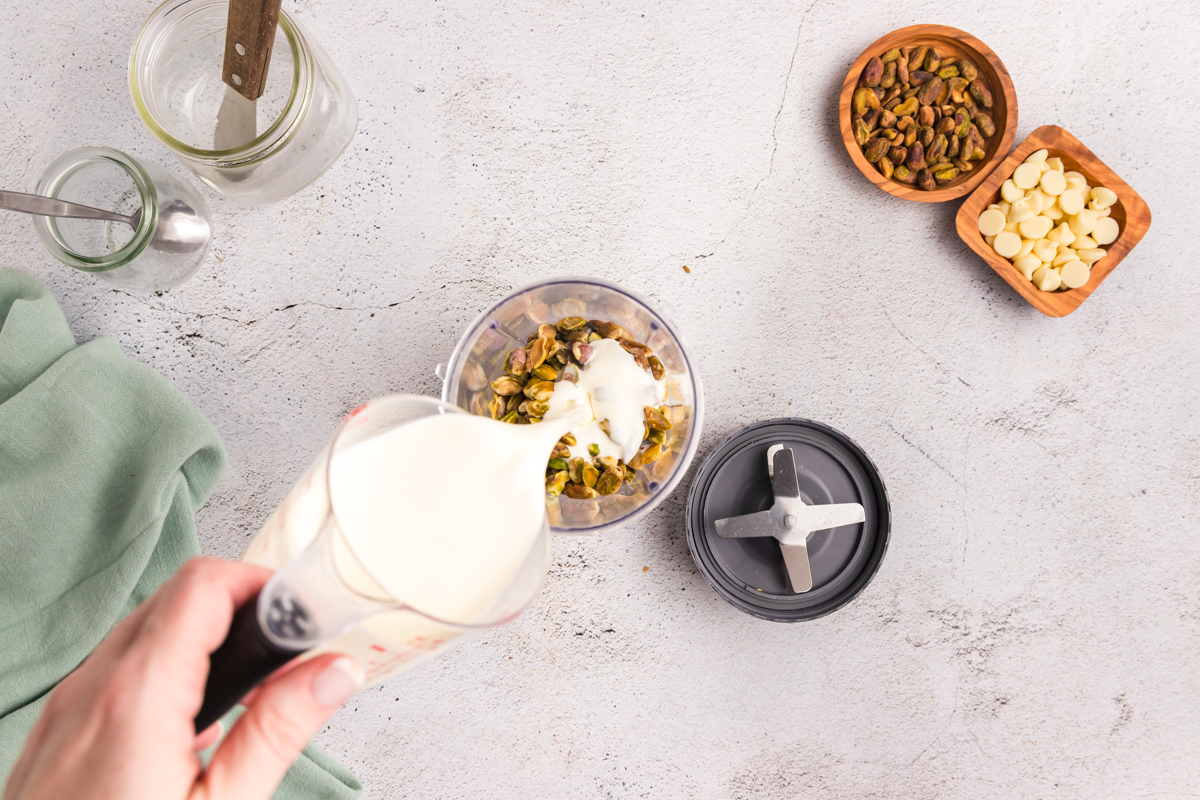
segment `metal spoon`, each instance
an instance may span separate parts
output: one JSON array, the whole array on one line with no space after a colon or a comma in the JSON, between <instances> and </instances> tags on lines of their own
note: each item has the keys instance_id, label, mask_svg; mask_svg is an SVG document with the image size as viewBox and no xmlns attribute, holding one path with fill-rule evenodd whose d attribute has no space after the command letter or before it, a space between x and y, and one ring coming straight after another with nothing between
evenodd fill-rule
<instances>
[{"instance_id":1,"label":"metal spoon","mask_svg":"<svg viewBox=\"0 0 1200 800\"><path fill-rule=\"evenodd\" d=\"M211 235L209 223L187 203L177 200L161 208L158 223L151 241L151 247L162 252L178 254L193 252L205 246ZM136 231L140 223L143 209L139 209L131 215L124 215L87 206L40 195L0 190L0 208L35 215L121 222Z\"/></svg>"},{"instance_id":2,"label":"metal spoon","mask_svg":"<svg viewBox=\"0 0 1200 800\"><path fill-rule=\"evenodd\" d=\"M123 223L136 230L140 222L142 209L129 216L103 210L88 206L34 194L0 190L0 208L29 214L47 216L115 221Z\"/></svg>"}]
</instances>

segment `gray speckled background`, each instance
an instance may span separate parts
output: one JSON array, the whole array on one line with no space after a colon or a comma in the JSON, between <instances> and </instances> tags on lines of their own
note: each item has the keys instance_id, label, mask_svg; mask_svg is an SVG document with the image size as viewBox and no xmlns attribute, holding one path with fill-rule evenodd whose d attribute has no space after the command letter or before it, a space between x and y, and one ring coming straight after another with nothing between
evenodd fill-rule
<instances>
[{"instance_id":1,"label":"gray speckled background","mask_svg":"<svg viewBox=\"0 0 1200 800\"><path fill-rule=\"evenodd\" d=\"M567 797L1179 798L1200 796L1200 531L1200 357L1195 70L1200 24L1187 2L1004 3L709 2L286 0L336 60L358 93L362 125L350 151L317 185L270 208L243 210L209 192L219 239L197 278L162 296L132 297L51 261L25 218L0 214L0 254L49 283L81 340L115 334L127 353L161 371L213 421L230 449L230 468L199 518L206 552L235 557L326 439L341 415L367 398L392 391L439 392L434 370L481 307L536 276L594 272L669 302L701 361L708 402L706 449L748 421L789 414L822 420L848 433L874 457L888 484L895 518L892 545L876 580L856 602L829 618L796 627L759 622L726 606L695 572L682 530L683 492L611 540L558 540L547 590L520 620L354 699L316 739L363 777L370 798ZM1155 214L1150 234L1076 314L1056 321L1034 311L953 235L954 203L931 207L896 200L869 186L846 156L835 127L835 97L850 61L886 30L920 21L959 25L987 41L1009 65L1020 98L1019 140L1041 123L1068 128L1142 194ZM0 186L28 190L58 152L103 143L184 173L135 116L125 83L126 54L150 0L0 3Z\"/></svg>"}]
</instances>

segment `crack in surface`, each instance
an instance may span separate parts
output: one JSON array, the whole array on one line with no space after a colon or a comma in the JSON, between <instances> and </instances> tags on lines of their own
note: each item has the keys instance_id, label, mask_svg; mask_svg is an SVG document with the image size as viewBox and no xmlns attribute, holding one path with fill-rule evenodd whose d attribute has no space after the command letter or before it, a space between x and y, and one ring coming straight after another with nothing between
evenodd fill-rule
<instances>
[{"instance_id":1,"label":"crack in surface","mask_svg":"<svg viewBox=\"0 0 1200 800\"><path fill-rule=\"evenodd\" d=\"M478 282L479 278L469 278L464 280L446 282L436 289L418 290L412 296L383 305L344 306L308 300L302 300L272 309L253 319L242 319L217 312L200 313L178 310L160 304L156 305L144 298L121 289L113 288L108 292L125 296L157 312L191 316L199 320L213 317L243 326L250 326L262 321L277 313L300 307L317 307L329 310L358 312L369 311L384 311L405 305L430 292L444 290L451 286ZM80 315L80 317L94 309L99 303L103 295L91 307ZM233 309L225 305L224 311L233 313Z\"/></svg>"},{"instance_id":2,"label":"crack in surface","mask_svg":"<svg viewBox=\"0 0 1200 800\"><path fill-rule=\"evenodd\" d=\"M936 368L940 368L947 375L953 377L961 383L969 388L973 388L973 386L957 375L945 370L938 359L926 352L898 327L891 317L886 305L881 300L880 307L889 322L899 335L915 349L934 363Z\"/></svg>"},{"instance_id":3,"label":"crack in surface","mask_svg":"<svg viewBox=\"0 0 1200 800\"><path fill-rule=\"evenodd\" d=\"M957 484L963 485L957 476L956 476L927 453L918 445L907 438L904 434L899 431L889 422L883 423L907 444L912 447L939 469L947 475Z\"/></svg>"},{"instance_id":4,"label":"crack in surface","mask_svg":"<svg viewBox=\"0 0 1200 800\"><path fill-rule=\"evenodd\" d=\"M103 294L97 296L95 302L89 307L86 310L82 311L70 320L68 324L72 328L77 322L95 310L103 298Z\"/></svg>"},{"instance_id":5,"label":"crack in surface","mask_svg":"<svg viewBox=\"0 0 1200 800\"><path fill-rule=\"evenodd\" d=\"M151 303L145 299L123 290L114 288L109 292L124 295L156 312L189 315L198 320L214 318L244 326L250 326L262 321L277 313L300 307L313 306L329 310L358 312L367 311L381 311L391 309L408 303L418 298L422 292L416 293L410 297L384 305L348 306L333 305L316 301L299 301L275 308L253 319L243 319L216 312L203 313L182 311ZM100 303L101 297L86 311L80 314L77 319L91 312ZM226 306L225 311L233 311Z\"/></svg>"},{"instance_id":6,"label":"crack in surface","mask_svg":"<svg viewBox=\"0 0 1200 800\"><path fill-rule=\"evenodd\" d=\"M774 162L778 148L777 128L786 104L786 99L801 39L801 35L808 16L819 0L813 0L802 16L798 26L793 51L785 77L784 85L779 107L775 116L771 134L773 144L767 173L758 180L748 195L745 212L730 228L726 233L713 247L712 251L706 254L697 254L694 258L705 259L714 255L716 251L726 240L749 216L753 198L759 187L764 181L773 175Z\"/></svg>"}]
</instances>

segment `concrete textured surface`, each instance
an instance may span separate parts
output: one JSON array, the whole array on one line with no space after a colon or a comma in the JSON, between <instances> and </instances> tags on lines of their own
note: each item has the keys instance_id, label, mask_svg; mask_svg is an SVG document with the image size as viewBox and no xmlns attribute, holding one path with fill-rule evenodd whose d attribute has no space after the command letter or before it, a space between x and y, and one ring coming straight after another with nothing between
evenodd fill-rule
<instances>
[{"instance_id":1,"label":"concrete textured surface","mask_svg":"<svg viewBox=\"0 0 1200 800\"><path fill-rule=\"evenodd\" d=\"M358 96L362 124L349 152L313 187L270 208L242 209L208 191L218 238L199 275L161 296L130 296L51 260L25 217L0 214L0 254L52 286L80 340L114 334L128 354L163 373L216 424L230 451L230 468L200 517L205 552L236 557L350 408L395 390L437 395L435 370L481 307L537 276L584 273L607 276L669 303L701 362L709 411L702 453L745 423L786 414L822 420L852 435L880 465L894 505L893 542L876 580L851 606L815 623L787 626L752 620L721 601L695 571L684 537L682 490L643 521L608 539L558 539L547 589L521 619L355 698L316 738L362 777L370 798L564 797L1179 798L1200 796L1200 340L1194 77L1200 22L1188 2L942 3L748 2L286 0L344 71ZM958 25L988 42L1010 67L1020 100L1018 139L1049 122L1071 130L1143 195L1155 215L1150 234L1076 314L1056 321L1034 311L954 236L955 203L927 206L892 199L855 171L835 130L835 99L846 69L863 48L888 30L921 21ZM103 143L186 174L136 118L124 79L129 46L152 0L0 3L0 187L28 190L59 152Z\"/></svg>"}]
</instances>

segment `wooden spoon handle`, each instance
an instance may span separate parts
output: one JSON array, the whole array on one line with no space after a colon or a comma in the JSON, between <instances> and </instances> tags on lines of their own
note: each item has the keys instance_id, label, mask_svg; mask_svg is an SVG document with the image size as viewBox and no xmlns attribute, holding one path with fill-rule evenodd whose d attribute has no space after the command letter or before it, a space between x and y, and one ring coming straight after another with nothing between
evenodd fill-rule
<instances>
[{"instance_id":1,"label":"wooden spoon handle","mask_svg":"<svg viewBox=\"0 0 1200 800\"><path fill-rule=\"evenodd\" d=\"M231 0L229 6L222 77L224 82L249 100L257 100L263 93L280 10L281 0Z\"/></svg>"}]
</instances>

